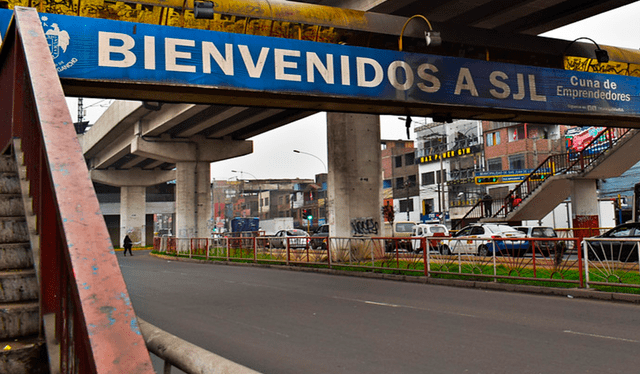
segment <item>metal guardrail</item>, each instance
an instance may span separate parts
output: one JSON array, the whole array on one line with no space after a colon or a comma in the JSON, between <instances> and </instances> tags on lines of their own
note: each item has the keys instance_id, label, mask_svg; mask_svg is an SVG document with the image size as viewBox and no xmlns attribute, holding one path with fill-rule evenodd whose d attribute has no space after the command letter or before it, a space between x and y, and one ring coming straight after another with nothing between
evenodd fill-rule
<instances>
[{"instance_id":1,"label":"metal guardrail","mask_svg":"<svg viewBox=\"0 0 640 374\"><path fill-rule=\"evenodd\" d=\"M39 287L41 303L40 316L54 321L53 337L46 331L48 341L56 341L59 346L59 356L50 357L52 372L71 373L153 373L150 357L145 347L123 278L119 268L69 112L38 14L34 9L17 7L0 50L0 148L7 151L16 139L20 139L32 203L40 249L37 273L40 279Z\"/></svg>"},{"instance_id":2,"label":"metal guardrail","mask_svg":"<svg viewBox=\"0 0 640 374\"><path fill-rule=\"evenodd\" d=\"M584 238L582 249L584 253L585 263L585 274L587 287L596 286L613 286L640 289L640 240L631 238Z\"/></svg>"},{"instance_id":3,"label":"metal guardrail","mask_svg":"<svg viewBox=\"0 0 640 374\"><path fill-rule=\"evenodd\" d=\"M361 269L374 272L387 271L398 271L415 276L440 277L451 275L464 278L494 281L516 280L532 284L561 283L575 287L612 286L640 289L640 266L638 258L639 239L632 240L635 244L633 252L622 257L594 253L589 243L598 239L586 238L584 246L581 237L537 238L521 238L513 239L497 238L487 239L473 238L461 240L456 237L386 237L324 238L326 247L272 248L266 245L268 237L247 238L248 243L231 243L230 238L207 239L167 238L155 238L154 251L171 255L206 260L239 261L258 263L275 263L286 266L321 265L335 269ZM458 251L454 249L463 240L469 249ZM487 253L478 250L483 246L488 247ZM450 250L444 251L445 244ZM626 243L630 240L619 240Z\"/></svg>"},{"instance_id":4,"label":"metal guardrail","mask_svg":"<svg viewBox=\"0 0 640 374\"><path fill-rule=\"evenodd\" d=\"M260 373L217 355L179 338L139 318L138 319L141 333L149 351L164 360L163 374L170 374L173 366L189 374L212 373L245 374L258 374Z\"/></svg>"}]
</instances>

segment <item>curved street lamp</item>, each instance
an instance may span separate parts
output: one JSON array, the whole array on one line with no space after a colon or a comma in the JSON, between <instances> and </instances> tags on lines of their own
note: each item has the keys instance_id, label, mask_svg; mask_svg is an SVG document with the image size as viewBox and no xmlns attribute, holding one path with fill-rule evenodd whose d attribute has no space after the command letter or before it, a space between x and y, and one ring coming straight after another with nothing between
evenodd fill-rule
<instances>
[{"instance_id":1,"label":"curved street lamp","mask_svg":"<svg viewBox=\"0 0 640 374\"><path fill-rule=\"evenodd\" d=\"M322 159L317 156L310 153L294 149L293 151L294 153L305 154L313 157L317 159L322 163L326 173L328 174L328 170L326 165Z\"/></svg>"},{"instance_id":2,"label":"curved street lamp","mask_svg":"<svg viewBox=\"0 0 640 374\"><path fill-rule=\"evenodd\" d=\"M308 155L315 158L320 161L325 169L325 173L327 174L327 186L328 184L328 170L327 166L323 160L317 156L313 154L295 149L292 151L295 153ZM328 216L327 205L328 192L329 191L325 190L325 194L323 202L323 204L325 211L325 223L328 223L328 219L327 221Z\"/></svg>"}]
</instances>

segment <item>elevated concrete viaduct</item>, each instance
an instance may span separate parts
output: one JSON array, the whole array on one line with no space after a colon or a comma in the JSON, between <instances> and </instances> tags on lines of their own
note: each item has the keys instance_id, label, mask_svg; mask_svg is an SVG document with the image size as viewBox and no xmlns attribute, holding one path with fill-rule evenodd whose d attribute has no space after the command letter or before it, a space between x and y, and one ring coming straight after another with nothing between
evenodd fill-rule
<instances>
[{"instance_id":1,"label":"elevated concrete viaduct","mask_svg":"<svg viewBox=\"0 0 640 374\"><path fill-rule=\"evenodd\" d=\"M174 85L169 88L144 82L132 83L110 82L62 77L62 81L67 95L137 99L143 102L117 102L83 138L83 148L96 177L108 184L134 188L146 185L144 181L177 179L177 236L206 236L206 220L210 215L208 187L210 179L208 163L248 154L252 151L251 137L320 111L328 111L329 161L329 219L332 236L350 236L349 220L358 217L369 217L381 223L380 207L371 201L380 201L381 182L378 114L429 116L440 119L473 118L500 121L550 122L571 124L640 127L640 123L617 113L553 113L530 110L506 110L496 107L479 108L457 103L422 103L360 98L349 100L339 97L281 92L267 94L262 91L203 87L195 85ZM350 42L368 41L361 45L396 49L402 23L407 25L405 50L562 69L569 42L536 37L534 35L631 2L627 1L608 1L593 3L570 1L537 1L535 7L527 2L492 1L462 4L458 1L423 2L419 1L328 0L302 2L348 8L358 11L374 11L389 14L350 13L370 23L333 25L334 20L319 22L322 27L334 26L346 30ZM433 22L435 28L446 34L442 47L425 48L423 35L425 25L407 20L415 14L423 14ZM617 48L601 46L609 51L614 61L637 62L637 54ZM593 58L593 48L591 43L574 43L571 55ZM136 182L122 182L115 171L135 169ZM274 15L271 20L293 18L302 25L309 19L294 11L286 16ZM237 8L228 13L248 24L250 17ZM122 230L137 230L138 223L123 222Z\"/></svg>"}]
</instances>

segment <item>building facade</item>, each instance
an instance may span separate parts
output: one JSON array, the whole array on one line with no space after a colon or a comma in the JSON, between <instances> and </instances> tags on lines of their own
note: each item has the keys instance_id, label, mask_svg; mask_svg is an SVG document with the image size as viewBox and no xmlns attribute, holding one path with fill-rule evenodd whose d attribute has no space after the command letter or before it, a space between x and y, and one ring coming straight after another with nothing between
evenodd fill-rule
<instances>
[{"instance_id":1,"label":"building facade","mask_svg":"<svg viewBox=\"0 0 640 374\"><path fill-rule=\"evenodd\" d=\"M481 125L480 121L466 120L457 120L450 123L429 123L415 128L418 146L416 159L419 165L420 181L420 205L421 210L420 221L425 222L436 221L447 223L463 216L482 194L483 190L474 184L474 174L483 168Z\"/></svg>"},{"instance_id":2,"label":"building facade","mask_svg":"<svg viewBox=\"0 0 640 374\"><path fill-rule=\"evenodd\" d=\"M486 163L486 172L480 176L495 176L495 181L489 180L483 182L493 199L504 199L512 188L516 186L522 179L546 160L549 156L566 152L566 143L564 135L568 127L563 125L523 123L482 121L482 125L484 141L484 151Z\"/></svg>"},{"instance_id":3,"label":"building facade","mask_svg":"<svg viewBox=\"0 0 640 374\"><path fill-rule=\"evenodd\" d=\"M419 202L419 194L420 186L418 178L418 165L416 161L416 150L414 146L414 142L410 140L381 140L381 160L383 179L383 205L391 205L395 213L395 220L407 220L416 222L420 219Z\"/></svg>"}]
</instances>

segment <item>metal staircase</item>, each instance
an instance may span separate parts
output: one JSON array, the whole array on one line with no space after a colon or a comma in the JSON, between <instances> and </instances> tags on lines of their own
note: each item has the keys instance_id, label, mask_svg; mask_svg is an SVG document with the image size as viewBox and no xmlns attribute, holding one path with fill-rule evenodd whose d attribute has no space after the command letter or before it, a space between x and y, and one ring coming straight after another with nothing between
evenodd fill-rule
<instances>
[{"instance_id":1,"label":"metal staircase","mask_svg":"<svg viewBox=\"0 0 640 374\"><path fill-rule=\"evenodd\" d=\"M65 100L60 80L37 12L32 8L16 7L0 51L0 155L15 154L15 164L8 155L0 160L0 335L0 373L87 373L118 374L123 373L152 374L153 368L111 242Z\"/></svg>"},{"instance_id":2,"label":"metal staircase","mask_svg":"<svg viewBox=\"0 0 640 374\"><path fill-rule=\"evenodd\" d=\"M569 196L572 190L572 179L599 179L619 176L640 160L640 153L636 151L640 145L640 131L633 129L607 128L599 133L586 147L579 152L570 152L550 156L544 161L520 183L510 191L506 198L492 201L492 212L496 212L490 217L483 217L483 201L478 201L457 224L454 228L459 228L466 222L474 221L489 222L506 222L541 219ZM513 201L515 196L519 196L523 200L515 207Z\"/></svg>"},{"instance_id":3,"label":"metal staircase","mask_svg":"<svg viewBox=\"0 0 640 374\"><path fill-rule=\"evenodd\" d=\"M22 196L15 160L10 155L0 155L0 373L20 374L25 373L50 373L44 339L40 333L39 293Z\"/></svg>"}]
</instances>

